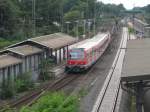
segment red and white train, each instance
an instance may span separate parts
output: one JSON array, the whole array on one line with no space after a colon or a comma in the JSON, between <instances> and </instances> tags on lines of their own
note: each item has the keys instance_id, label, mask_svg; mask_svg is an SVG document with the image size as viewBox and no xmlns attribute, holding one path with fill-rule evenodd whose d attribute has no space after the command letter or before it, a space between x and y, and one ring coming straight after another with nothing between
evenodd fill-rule
<instances>
[{"instance_id":1,"label":"red and white train","mask_svg":"<svg viewBox=\"0 0 150 112\"><path fill-rule=\"evenodd\" d=\"M69 49L68 56L68 58L66 66L66 71L73 71L77 72L85 70L92 66L100 57L104 52L108 46L111 40L110 33L106 32L108 33L100 33L93 37L94 38L88 39L87 39L71 46Z\"/></svg>"}]
</instances>

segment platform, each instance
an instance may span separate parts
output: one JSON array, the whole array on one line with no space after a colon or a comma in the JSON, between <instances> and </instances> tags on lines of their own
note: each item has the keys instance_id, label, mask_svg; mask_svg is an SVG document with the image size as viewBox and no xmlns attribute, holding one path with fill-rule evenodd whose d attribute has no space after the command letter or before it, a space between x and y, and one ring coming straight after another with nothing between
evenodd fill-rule
<instances>
[{"instance_id":1,"label":"platform","mask_svg":"<svg viewBox=\"0 0 150 112\"><path fill-rule=\"evenodd\" d=\"M122 82L130 82L143 81L150 80L150 38L143 38L145 39L130 40L128 41L127 46L124 62L123 67L121 79Z\"/></svg>"}]
</instances>

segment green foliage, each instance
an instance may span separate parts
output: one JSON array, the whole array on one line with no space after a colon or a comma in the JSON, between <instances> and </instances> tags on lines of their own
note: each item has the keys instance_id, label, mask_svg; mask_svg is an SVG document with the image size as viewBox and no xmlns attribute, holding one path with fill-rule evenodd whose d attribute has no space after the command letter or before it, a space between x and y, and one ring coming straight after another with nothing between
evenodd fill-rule
<instances>
[{"instance_id":1,"label":"green foliage","mask_svg":"<svg viewBox=\"0 0 150 112\"><path fill-rule=\"evenodd\" d=\"M0 90L0 98L3 99L12 98L16 93L16 92L18 93L23 92L29 90L29 89L34 87L34 84L32 80L31 79L31 73L26 73L19 75L15 81L14 82L10 76L9 80L4 80L2 84L0 84L1 85Z\"/></svg>"},{"instance_id":2,"label":"green foliage","mask_svg":"<svg viewBox=\"0 0 150 112\"><path fill-rule=\"evenodd\" d=\"M118 5L110 4L107 5L97 1L98 0L44 0L44 2L41 0L36 0L35 21L35 26L36 36L48 34L60 31L62 28L62 26L65 26L65 21L73 21L79 19L92 19L96 13L96 17L99 18L100 15L110 15L110 17L115 16L121 16L122 14L121 10L125 10L122 4ZM0 35L2 38L6 38L10 40L22 40L33 37L34 25L34 19L32 11L33 7L33 1L35 0L0 0L0 12L1 10L0 19L1 17L0 24ZM75 23L70 24L72 25L69 30L73 31ZM58 26L52 23L56 22L59 24ZM66 31L66 27L63 27L64 31Z\"/></svg>"},{"instance_id":3,"label":"green foliage","mask_svg":"<svg viewBox=\"0 0 150 112\"><path fill-rule=\"evenodd\" d=\"M88 91L84 88L81 88L78 94L79 94L79 97L85 97L83 96L87 95Z\"/></svg>"},{"instance_id":4,"label":"green foliage","mask_svg":"<svg viewBox=\"0 0 150 112\"><path fill-rule=\"evenodd\" d=\"M50 58L46 59L43 59L40 65L40 74L39 79L43 80L44 81L49 79L53 77L53 74L50 74L49 70L54 66L54 60Z\"/></svg>"},{"instance_id":5,"label":"green foliage","mask_svg":"<svg viewBox=\"0 0 150 112\"><path fill-rule=\"evenodd\" d=\"M19 76L16 80L15 83L15 88L17 93L18 91L18 93L26 91L30 89L31 87L32 89L34 85L32 80L31 79L31 74L32 73L28 72L20 75Z\"/></svg>"},{"instance_id":6,"label":"green foliage","mask_svg":"<svg viewBox=\"0 0 150 112\"><path fill-rule=\"evenodd\" d=\"M4 49L3 48L15 43L19 42L18 41L14 41L8 40L1 38L0 39L0 49Z\"/></svg>"},{"instance_id":7,"label":"green foliage","mask_svg":"<svg viewBox=\"0 0 150 112\"><path fill-rule=\"evenodd\" d=\"M0 49L1 49L11 44L12 43L4 39L0 38Z\"/></svg>"},{"instance_id":8,"label":"green foliage","mask_svg":"<svg viewBox=\"0 0 150 112\"><path fill-rule=\"evenodd\" d=\"M2 87L0 93L0 95L1 99L5 99L10 98L14 96L14 88L13 87L9 85L6 85Z\"/></svg>"},{"instance_id":9,"label":"green foliage","mask_svg":"<svg viewBox=\"0 0 150 112\"><path fill-rule=\"evenodd\" d=\"M15 88L13 82L11 80L7 81L5 79L1 85L0 90L0 98L3 99L7 99L13 97L15 94Z\"/></svg>"},{"instance_id":10,"label":"green foliage","mask_svg":"<svg viewBox=\"0 0 150 112\"><path fill-rule=\"evenodd\" d=\"M145 19L145 20L149 25L150 23L150 3L149 5L142 7L136 7L132 10L135 11L141 12L142 18L143 16L145 17L141 19Z\"/></svg>"},{"instance_id":11,"label":"green foliage","mask_svg":"<svg viewBox=\"0 0 150 112\"><path fill-rule=\"evenodd\" d=\"M53 93L48 93L44 96L39 99L32 107L23 107L20 112L78 112L78 98L76 96L72 96L66 97L68 96L63 93L57 92Z\"/></svg>"},{"instance_id":12,"label":"green foliage","mask_svg":"<svg viewBox=\"0 0 150 112\"><path fill-rule=\"evenodd\" d=\"M71 11L67 13L66 13L64 17L65 21L74 21L80 19L80 12L75 10L76 11Z\"/></svg>"}]
</instances>

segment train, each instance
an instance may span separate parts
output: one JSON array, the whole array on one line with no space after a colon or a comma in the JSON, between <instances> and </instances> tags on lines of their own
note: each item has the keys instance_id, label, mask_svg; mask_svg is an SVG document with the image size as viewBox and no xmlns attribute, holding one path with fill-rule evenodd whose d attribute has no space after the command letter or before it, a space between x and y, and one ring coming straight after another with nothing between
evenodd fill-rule
<instances>
[{"instance_id":1,"label":"train","mask_svg":"<svg viewBox=\"0 0 150 112\"><path fill-rule=\"evenodd\" d=\"M71 46L70 46L68 54L67 62L65 67L65 71L68 72L78 72L85 71L93 65L102 55L108 46L111 40L111 36L109 32L105 32L107 33L99 33L92 38L84 40L75 44Z\"/></svg>"}]
</instances>

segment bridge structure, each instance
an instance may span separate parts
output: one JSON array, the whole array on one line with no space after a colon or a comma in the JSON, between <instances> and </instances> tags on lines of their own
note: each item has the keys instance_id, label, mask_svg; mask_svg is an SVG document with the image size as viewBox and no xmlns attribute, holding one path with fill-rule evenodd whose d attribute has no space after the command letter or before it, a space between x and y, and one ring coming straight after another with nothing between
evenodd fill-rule
<instances>
[{"instance_id":1,"label":"bridge structure","mask_svg":"<svg viewBox=\"0 0 150 112\"><path fill-rule=\"evenodd\" d=\"M145 38L143 39L129 40L127 44L126 52L123 65L121 80L121 85L122 89L135 96L136 98L136 111L139 112L143 112L144 108L144 98L145 94L149 91L150 87L150 68L149 70L150 64L150 59L149 61L150 53L149 51L150 47L150 40L149 38Z\"/></svg>"}]
</instances>

